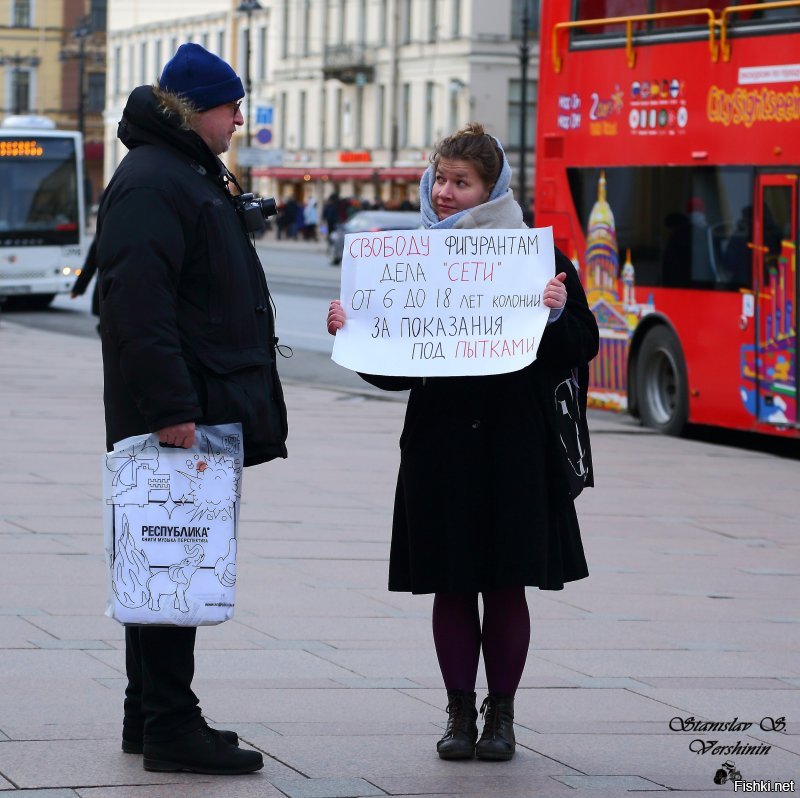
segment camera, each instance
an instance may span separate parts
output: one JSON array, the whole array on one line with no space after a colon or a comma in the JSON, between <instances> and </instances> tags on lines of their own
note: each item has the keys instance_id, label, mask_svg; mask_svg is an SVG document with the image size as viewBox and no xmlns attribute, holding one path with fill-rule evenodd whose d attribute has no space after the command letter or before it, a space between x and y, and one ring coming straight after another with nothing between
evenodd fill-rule
<instances>
[{"instance_id":1,"label":"camera","mask_svg":"<svg viewBox=\"0 0 800 798\"><path fill-rule=\"evenodd\" d=\"M274 198L265 198L255 197L253 193L245 193L233 197L234 204L244 223L248 233L257 233L263 230L267 219L277 214L277 206Z\"/></svg>"}]
</instances>

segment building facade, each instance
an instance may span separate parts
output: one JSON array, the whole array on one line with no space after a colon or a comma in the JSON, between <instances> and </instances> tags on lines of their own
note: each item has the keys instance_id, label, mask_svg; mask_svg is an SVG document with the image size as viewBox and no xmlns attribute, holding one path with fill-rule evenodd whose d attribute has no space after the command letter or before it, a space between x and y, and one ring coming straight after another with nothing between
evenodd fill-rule
<instances>
[{"instance_id":1,"label":"building facade","mask_svg":"<svg viewBox=\"0 0 800 798\"><path fill-rule=\"evenodd\" d=\"M313 195L319 200L331 193L394 205L408 199L415 203L418 183L435 142L470 121L479 121L505 144L513 167L518 159L522 110L520 45L522 0L318 0L192 0L193 15L177 17L174 4L166 4L160 13L150 1L111 0L109 7L109 77L106 104L106 178L124 154L113 141L126 96L134 86L152 81L180 43L192 39L234 64L249 90L243 108L248 123L236 137L226 161L256 192L284 199L291 194L301 201ZM527 91L526 186L531 187L533 170L535 78L539 64L536 37L537 3L529 0L531 48Z\"/></svg>"},{"instance_id":2,"label":"building facade","mask_svg":"<svg viewBox=\"0 0 800 798\"><path fill-rule=\"evenodd\" d=\"M105 60L106 0L0 0L0 86L3 116L32 114L49 117L62 129L81 130L84 134L84 150L87 178L87 198L95 199L103 184L103 144L104 124L102 112L105 100Z\"/></svg>"}]
</instances>

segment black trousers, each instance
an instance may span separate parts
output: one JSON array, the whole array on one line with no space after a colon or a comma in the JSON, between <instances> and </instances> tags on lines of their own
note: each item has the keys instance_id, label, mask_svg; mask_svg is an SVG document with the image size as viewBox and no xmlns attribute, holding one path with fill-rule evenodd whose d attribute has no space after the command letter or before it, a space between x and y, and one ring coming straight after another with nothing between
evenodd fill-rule
<instances>
[{"instance_id":1,"label":"black trousers","mask_svg":"<svg viewBox=\"0 0 800 798\"><path fill-rule=\"evenodd\" d=\"M126 666L128 685L125 691L123 737L130 740L144 739L149 742L161 742L197 729L203 723L198 700L191 687L194 670L194 651L196 627L129 626L126 630Z\"/></svg>"}]
</instances>

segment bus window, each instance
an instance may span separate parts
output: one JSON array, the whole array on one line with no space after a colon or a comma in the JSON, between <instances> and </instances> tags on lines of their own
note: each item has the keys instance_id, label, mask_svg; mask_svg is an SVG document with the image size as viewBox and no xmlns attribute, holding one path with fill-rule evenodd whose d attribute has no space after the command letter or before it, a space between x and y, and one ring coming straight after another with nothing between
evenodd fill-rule
<instances>
[{"instance_id":1,"label":"bus window","mask_svg":"<svg viewBox=\"0 0 800 798\"><path fill-rule=\"evenodd\" d=\"M748 167L626 167L605 169L607 202L613 218L619 252L630 249L638 286L698 287L736 290L751 284L751 253L746 244L752 240L752 218L753 170ZM577 214L585 231L598 198L599 168L569 169L569 181Z\"/></svg>"},{"instance_id":2,"label":"bus window","mask_svg":"<svg viewBox=\"0 0 800 798\"><path fill-rule=\"evenodd\" d=\"M694 10L700 8L713 10L717 15L726 7L732 5L731 0L707 0L701 3L696 0L655 0L652 9L652 13L659 13ZM660 30L687 27L696 27L700 25L707 27L707 19L698 13L696 17L691 16L654 20L652 26L654 30Z\"/></svg>"},{"instance_id":3,"label":"bus window","mask_svg":"<svg viewBox=\"0 0 800 798\"><path fill-rule=\"evenodd\" d=\"M726 7L760 4L769 0L722 0L706 0L700 4L697 0L576 0L573 20L599 19L698 10L697 16L675 17L635 23L632 27L634 32L661 32L671 29L693 27L707 27L707 22L702 12L711 9L718 17ZM731 16L729 23L733 28L764 20L800 19L800 6L778 8L766 8L762 11L748 10ZM590 26L575 31L578 37L625 33L627 28L624 23Z\"/></svg>"},{"instance_id":4,"label":"bus window","mask_svg":"<svg viewBox=\"0 0 800 798\"><path fill-rule=\"evenodd\" d=\"M649 0L578 0L575 4L575 12L574 19L579 20L599 19L646 14L649 10ZM576 32L579 35L595 35L625 32L625 27L623 23L609 25L595 26L589 26ZM632 26L635 31L644 29L642 22Z\"/></svg>"},{"instance_id":5,"label":"bus window","mask_svg":"<svg viewBox=\"0 0 800 798\"><path fill-rule=\"evenodd\" d=\"M796 19L800 19L800 6L790 6L792 7L774 8L766 8L760 11L755 9L752 13L751 20L761 20ZM746 12L742 12L740 16L738 13L734 18L740 17L744 21ZM770 0L755 0L755 3L761 5ZM746 3L742 2L738 5L743 5Z\"/></svg>"},{"instance_id":6,"label":"bus window","mask_svg":"<svg viewBox=\"0 0 800 798\"><path fill-rule=\"evenodd\" d=\"M78 191L74 142L71 138L43 138L39 140L5 138L0 145L0 184L4 188L0 194L0 242L23 239L29 245L56 245L79 244L81 239L78 205Z\"/></svg>"}]
</instances>

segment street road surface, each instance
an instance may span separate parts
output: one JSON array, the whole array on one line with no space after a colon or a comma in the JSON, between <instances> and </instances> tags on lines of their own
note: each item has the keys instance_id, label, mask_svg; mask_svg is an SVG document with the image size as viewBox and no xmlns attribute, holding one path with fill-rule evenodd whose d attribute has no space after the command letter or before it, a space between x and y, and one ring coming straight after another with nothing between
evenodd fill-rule
<instances>
[{"instance_id":1,"label":"street road surface","mask_svg":"<svg viewBox=\"0 0 800 798\"><path fill-rule=\"evenodd\" d=\"M270 236L257 241L257 248L275 301L277 327L280 345L289 347L292 356L279 358L278 368L283 380L330 387L395 401L405 401L407 393L385 392L372 388L353 372L341 367L330 359L333 341L324 327L329 301L339 295L340 269L329 264L323 243L276 241ZM73 300L67 295L58 296L47 311L0 311L0 319L45 330L84 337L97 338L96 319L90 313L91 284L86 294ZM800 446L798 442L710 428L695 428L689 430L689 438L781 455L800 460ZM638 422L626 415L590 411L590 418L601 418L630 430L639 429Z\"/></svg>"}]
</instances>

